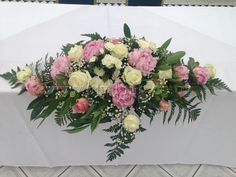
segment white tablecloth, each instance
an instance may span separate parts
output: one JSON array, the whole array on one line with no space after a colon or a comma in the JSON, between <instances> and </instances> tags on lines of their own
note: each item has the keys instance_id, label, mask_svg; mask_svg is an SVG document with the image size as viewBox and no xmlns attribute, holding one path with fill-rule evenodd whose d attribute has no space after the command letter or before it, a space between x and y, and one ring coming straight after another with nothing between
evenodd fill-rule
<instances>
[{"instance_id":1,"label":"white tablecloth","mask_svg":"<svg viewBox=\"0 0 236 177\"><path fill-rule=\"evenodd\" d=\"M188 56L193 56L203 64L211 63L216 66L219 75L232 89L234 93L219 92L217 97L210 96L207 102L202 105L202 114L196 122L189 124L180 122L176 127L173 123L162 125L162 115L158 115L150 128L148 119L143 118L143 124L149 130L139 134L130 149L126 151L124 156L111 163L105 163L107 148L103 146L109 139L110 135L101 130L105 125L96 130L92 136L89 130L76 134L71 135L61 131L64 128L59 128L54 122L52 117L46 120L41 127L37 129L38 122L30 122L30 112L25 110L32 97L27 95L17 96L17 90L11 90L6 81L0 79L0 165L45 166L121 164L171 164L175 163L194 164L202 163L223 165L236 167L236 82L235 78L236 72L236 12L235 8L154 7L109 7L37 4L15 3L0 3L0 73L6 72L11 68L35 61L47 53L54 56L64 43L75 42L83 38L80 34L96 32L109 36L123 36L123 23L127 23L134 34L155 42L159 45L172 36L173 38L170 50L185 50Z\"/></svg>"}]
</instances>

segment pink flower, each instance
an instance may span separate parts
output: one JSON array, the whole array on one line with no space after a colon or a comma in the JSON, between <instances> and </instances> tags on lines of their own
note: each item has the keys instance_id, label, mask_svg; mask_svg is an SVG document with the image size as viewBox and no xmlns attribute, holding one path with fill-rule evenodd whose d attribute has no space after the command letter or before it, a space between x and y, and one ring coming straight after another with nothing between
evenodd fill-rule
<instances>
[{"instance_id":1,"label":"pink flower","mask_svg":"<svg viewBox=\"0 0 236 177\"><path fill-rule=\"evenodd\" d=\"M195 76L197 80L198 84L202 85L206 84L206 83L208 80L208 71L206 67L198 66L199 67L195 67L193 70Z\"/></svg>"},{"instance_id":2,"label":"pink flower","mask_svg":"<svg viewBox=\"0 0 236 177\"><path fill-rule=\"evenodd\" d=\"M69 59L65 56L58 56L60 57L56 58L51 68L51 76L55 81L56 76L59 74L64 73L68 73L69 69L70 63Z\"/></svg>"},{"instance_id":3,"label":"pink flower","mask_svg":"<svg viewBox=\"0 0 236 177\"><path fill-rule=\"evenodd\" d=\"M85 113L89 107L89 103L87 99L85 98L80 98L80 100L79 98L73 107L74 110L79 113Z\"/></svg>"},{"instance_id":4,"label":"pink flower","mask_svg":"<svg viewBox=\"0 0 236 177\"><path fill-rule=\"evenodd\" d=\"M104 49L104 41L99 39L100 40L95 40L91 41L85 45L83 53L83 55L85 59L85 61L89 61L89 60L91 57L99 55L101 50Z\"/></svg>"},{"instance_id":5,"label":"pink flower","mask_svg":"<svg viewBox=\"0 0 236 177\"><path fill-rule=\"evenodd\" d=\"M180 80L182 81L183 80L188 80L189 76L189 69L185 66L178 66L174 68L175 73L177 74L179 78L177 79Z\"/></svg>"},{"instance_id":6,"label":"pink flower","mask_svg":"<svg viewBox=\"0 0 236 177\"><path fill-rule=\"evenodd\" d=\"M44 87L42 83L39 78L36 77L38 76L31 76L30 78L26 80L25 85L26 90L32 95L35 96L39 96L43 95L44 91Z\"/></svg>"},{"instance_id":7,"label":"pink flower","mask_svg":"<svg viewBox=\"0 0 236 177\"><path fill-rule=\"evenodd\" d=\"M162 99L159 104L159 110L162 112L167 112L169 107L169 105L168 101L167 101L163 99Z\"/></svg>"},{"instance_id":8,"label":"pink flower","mask_svg":"<svg viewBox=\"0 0 236 177\"><path fill-rule=\"evenodd\" d=\"M122 43L122 39L120 38L112 38L111 41L113 44L118 44Z\"/></svg>"},{"instance_id":9,"label":"pink flower","mask_svg":"<svg viewBox=\"0 0 236 177\"><path fill-rule=\"evenodd\" d=\"M130 88L128 88L123 84L121 80L116 80L116 82L109 87L108 91L110 95L111 97L112 95L112 100L114 104L115 104L117 108L126 108L132 106L134 102L135 94L135 90Z\"/></svg>"},{"instance_id":10,"label":"pink flower","mask_svg":"<svg viewBox=\"0 0 236 177\"><path fill-rule=\"evenodd\" d=\"M128 60L129 64L133 66L137 69L141 71L143 76L147 76L152 71L155 69L157 62L157 61L151 54L151 50L142 48L138 48L140 49L134 49L134 51L129 54L129 56Z\"/></svg>"}]
</instances>

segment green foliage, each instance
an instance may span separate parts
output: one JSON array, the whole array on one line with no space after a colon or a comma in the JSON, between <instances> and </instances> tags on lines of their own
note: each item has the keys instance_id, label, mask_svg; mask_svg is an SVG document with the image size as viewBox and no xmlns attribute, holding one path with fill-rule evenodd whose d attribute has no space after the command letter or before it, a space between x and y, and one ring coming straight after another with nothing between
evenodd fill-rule
<instances>
[{"instance_id":1,"label":"green foliage","mask_svg":"<svg viewBox=\"0 0 236 177\"><path fill-rule=\"evenodd\" d=\"M159 48L162 50L166 50L170 44L172 39L171 37L170 39L169 39L163 43L161 47Z\"/></svg>"},{"instance_id":2,"label":"green foliage","mask_svg":"<svg viewBox=\"0 0 236 177\"><path fill-rule=\"evenodd\" d=\"M103 38L99 35L101 34L98 34L97 32L95 33L83 34L80 36L85 36L90 38L92 40L96 40L101 39Z\"/></svg>"},{"instance_id":3,"label":"green foliage","mask_svg":"<svg viewBox=\"0 0 236 177\"><path fill-rule=\"evenodd\" d=\"M213 79L209 79L207 83L206 82L206 86L212 94L215 94L215 89L222 90L226 90L230 92L232 92L230 88L220 79L219 78L215 78Z\"/></svg>"},{"instance_id":4,"label":"green foliage","mask_svg":"<svg viewBox=\"0 0 236 177\"><path fill-rule=\"evenodd\" d=\"M68 55L68 53L73 46L74 48L74 44L72 44L68 43L68 44L62 46L62 49L61 49L64 53L64 54Z\"/></svg>"},{"instance_id":5,"label":"green foliage","mask_svg":"<svg viewBox=\"0 0 236 177\"><path fill-rule=\"evenodd\" d=\"M181 58L185 55L185 52L183 51L180 51L173 53L168 56L166 60L167 64L172 64L170 65L175 64L181 63L180 62Z\"/></svg>"},{"instance_id":6,"label":"green foliage","mask_svg":"<svg viewBox=\"0 0 236 177\"><path fill-rule=\"evenodd\" d=\"M194 68L199 66L199 62L195 62L194 58L192 58L190 57L188 62L188 66L190 70L193 70Z\"/></svg>"},{"instance_id":7,"label":"green foliage","mask_svg":"<svg viewBox=\"0 0 236 177\"><path fill-rule=\"evenodd\" d=\"M120 157L124 154L124 150L129 148L128 144L132 143L135 138L135 134L133 133L127 132L121 123L116 123L118 124L113 125L109 128L108 129L104 129L104 131L109 132L114 134L111 138L113 142L104 145L110 148L111 148L107 153L107 162L110 161L112 161L118 157ZM141 127L136 131L138 132L142 132L147 130Z\"/></svg>"},{"instance_id":8,"label":"green foliage","mask_svg":"<svg viewBox=\"0 0 236 177\"><path fill-rule=\"evenodd\" d=\"M22 84L22 83L18 81L16 74L19 70L20 72L20 68L18 67L17 66L17 71L13 70L13 69L9 72L3 73L5 74L0 74L0 78L1 77L6 80L7 80L11 87L11 88L15 88L23 85Z\"/></svg>"},{"instance_id":9,"label":"green foliage","mask_svg":"<svg viewBox=\"0 0 236 177\"><path fill-rule=\"evenodd\" d=\"M131 38L132 36L131 37L131 32L129 26L125 23L123 28L125 37L127 38Z\"/></svg>"}]
</instances>

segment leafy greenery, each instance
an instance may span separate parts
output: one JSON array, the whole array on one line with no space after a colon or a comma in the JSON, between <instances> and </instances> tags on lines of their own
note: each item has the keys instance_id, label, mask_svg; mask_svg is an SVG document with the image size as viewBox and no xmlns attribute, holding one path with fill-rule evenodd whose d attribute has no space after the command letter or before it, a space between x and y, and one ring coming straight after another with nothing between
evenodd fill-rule
<instances>
[{"instance_id":1,"label":"leafy greenery","mask_svg":"<svg viewBox=\"0 0 236 177\"><path fill-rule=\"evenodd\" d=\"M18 81L16 74L19 70L20 72L20 68L18 67L17 66L17 71L13 70L13 69L9 72L3 73L5 74L0 74L0 78L1 77L6 80L7 80L11 87L11 88L15 88L22 85L22 83Z\"/></svg>"},{"instance_id":2,"label":"leafy greenery","mask_svg":"<svg viewBox=\"0 0 236 177\"><path fill-rule=\"evenodd\" d=\"M80 36L85 36L91 38L91 40L96 40L101 39L103 38L99 35L101 34L98 34L97 32L95 33L83 34Z\"/></svg>"},{"instance_id":3,"label":"leafy greenery","mask_svg":"<svg viewBox=\"0 0 236 177\"><path fill-rule=\"evenodd\" d=\"M131 32L129 26L125 23L123 28L125 37L129 38L133 37L131 35Z\"/></svg>"}]
</instances>

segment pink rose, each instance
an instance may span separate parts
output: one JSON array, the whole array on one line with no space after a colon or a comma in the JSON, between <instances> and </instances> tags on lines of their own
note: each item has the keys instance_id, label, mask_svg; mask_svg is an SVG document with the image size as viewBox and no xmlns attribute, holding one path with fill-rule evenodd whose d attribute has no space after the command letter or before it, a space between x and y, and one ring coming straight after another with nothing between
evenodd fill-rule
<instances>
[{"instance_id":1,"label":"pink rose","mask_svg":"<svg viewBox=\"0 0 236 177\"><path fill-rule=\"evenodd\" d=\"M89 103L87 99L85 98L80 98L80 100L79 98L73 107L74 110L79 113L85 113L89 107Z\"/></svg>"},{"instance_id":2,"label":"pink rose","mask_svg":"<svg viewBox=\"0 0 236 177\"><path fill-rule=\"evenodd\" d=\"M99 39L100 40L95 40L91 41L85 45L83 53L83 55L85 59L85 61L89 61L89 60L91 57L99 55L101 50L104 49L104 41Z\"/></svg>"},{"instance_id":3,"label":"pink rose","mask_svg":"<svg viewBox=\"0 0 236 177\"><path fill-rule=\"evenodd\" d=\"M58 56L60 57L56 58L51 68L51 76L55 81L56 76L59 74L64 73L68 73L70 64L70 60L65 56Z\"/></svg>"},{"instance_id":4,"label":"pink rose","mask_svg":"<svg viewBox=\"0 0 236 177\"><path fill-rule=\"evenodd\" d=\"M134 51L129 54L129 56L128 60L129 64L133 66L137 69L141 71L143 76L147 76L152 71L155 69L157 62L157 60L153 57L151 53L152 53L151 50L142 48L138 48L140 49L134 49Z\"/></svg>"},{"instance_id":5,"label":"pink rose","mask_svg":"<svg viewBox=\"0 0 236 177\"><path fill-rule=\"evenodd\" d=\"M25 87L28 92L29 93L34 96L39 96L43 95L44 91L44 87L42 83L39 78L36 77L38 76L31 76L30 78L26 80L25 85Z\"/></svg>"},{"instance_id":6,"label":"pink rose","mask_svg":"<svg viewBox=\"0 0 236 177\"><path fill-rule=\"evenodd\" d=\"M159 104L159 110L162 112L167 112L169 107L169 105L168 101L167 101L163 99L162 99Z\"/></svg>"},{"instance_id":7,"label":"pink rose","mask_svg":"<svg viewBox=\"0 0 236 177\"><path fill-rule=\"evenodd\" d=\"M130 88L128 88L123 84L121 80L116 80L116 82L109 87L108 91L110 95L111 97L112 95L112 100L115 105L119 108L126 108L132 106L135 100L135 90Z\"/></svg>"},{"instance_id":8,"label":"pink rose","mask_svg":"<svg viewBox=\"0 0 236 177\"><path fill-rule=\"evenodd\" d=\"M185 66L178 66L174 68L175 73L177 74L179 78L177 79L180 80L182 81L183 80L188 80L189 76L189 69Z\"/></svg>"},{"instance_id":9,"label":"pink rose","mask_svg":"<svg viewBox=\"0 0 236 177\"><path fill-rule=\"evenodd\" d=\"M195 76L197 80L198 84L202 85L206 84L206 83L208 80L208 71L206 67L198 66L199 67L195 67L193 70Z\"/></svg>"}]
</instances>

